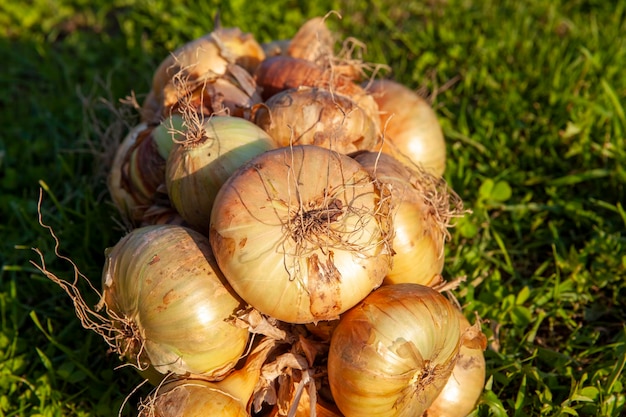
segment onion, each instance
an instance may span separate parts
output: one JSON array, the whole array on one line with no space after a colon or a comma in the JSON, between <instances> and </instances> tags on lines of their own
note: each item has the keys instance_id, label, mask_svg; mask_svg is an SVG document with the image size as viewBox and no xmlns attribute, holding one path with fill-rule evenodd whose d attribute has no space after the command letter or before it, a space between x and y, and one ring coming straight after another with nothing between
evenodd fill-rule
<instances>
[{"instance_id":1,"label":"onion","mask_svg":"<svg viewBox=\"0 0 626 417\"><path fill-rule=\"evenodd\" d=\"M295 58L299 58L318 63L322 63L333 55L333 48L335 41L334 37L332 33L325 24L325 18L319 17L314 17L303 24L291 40L287 48L287 55L291 56Z\"/></svg>"},{"instance_id":2,"label":"onion","mask_svg":"<svg viewBox=\"0 0 626 417\"><path fill-rule=\"evenodd\" d=\"M383 286L373 292L362 302L344 314L332 336L328 358L328 374L330 386L334 400L340 410L346 417L359 416L419 416L429 407L448 380L457 359L461 335L459 331L459 320L454 307L443 295L431 288L417 284L397 284Z\"/></svg>"},{"instance_id":3,"label":"onion","mask_svg":"<svg viewBox=\"0 0 626 417\"><path fill-rule=\"evenodd\" d=\"M236 364L245 348L248 338L248 330L230 324L227 319L242 307L241 301L232 291L219 271L212 254L208 239L195 231L175 225L161 225L134 229L113 247L107 250L103 276L103 291L101 305L106 308L118 333L117 345L119 353L142 368L152 365L159 373L200 374L210 378L221 378Z\"/></svg>"},{"instance_id":4,"label":"onion","mask_svg":"<svg viewBox=\"0 0 626 417\"><path fill-rule=\"evenodd\" d=\"M166 381L155 390L144 404L140 405L139 417L148 417L157 416L161 417L204 416L249 417L253 397L260 378L262 365L276 344L274 340L265 337L253 349L241 368L233 371L223 380L214 382L199 378L184 377L170 381Z\"/></svg>"},{"instance_id":5,"label":"onion","mask_svg":"<svg viewBox=\"0 0 626 417\"><path fill-rule=\"evenodd\" d=\"M400 83L390 80L379 79L366 83L366 88L378 105L385 138L382 147L382 151L391 155L406 165L417 165L436 175L440 176L445 172L446 152L446 145L441 126L434 111L428 102L416 93Z\"/></svg>"},{"instance_id":6,"label":"onion","mask_svg":"<svg viewBox=\"0 0 626 417\"><path fill-rule=\"evenodd\" d=\"M211 216L210 239L218 264L231 285L244 300L263 313L285 322L302 323L333 319L354 305L380 284L389 269L391 220L386 201L366 171L355 161L347 156L316 146L305 145L272 150L256 157L232 175L219 191Z\"/></svg>"},{"instance_id":7,"label":"onion","mask_svg":"<svg viewBox=\"0 0 626 417\"><path fill-rule=\"evenodd\" d=\"M190 226L208 235L209 220L214 199L220 187L236 169L255 156L275 147L273 140L267 133L253 123L241 118L222 116L215 116L206 119L187 122L178 135L184 137L174 146L167 160L165 176L168 196L176 210Z\"/></svg>"},{"instance_id":8,"label":"onion","mask_svg":"<svg viewBox=\"0 0 626 417\"><path fill-rule=\"evenodd\" d=\"M244 34L237 28L219 28L204 36L184 44L162 61L154 74L151 90L143 104L142 119L151 121L155 118L165 117L176 110L176 105L184 96L193 103L197 110L209 115L215 113L225 113L242 117L246 109L259 102L260 98L256 92L256 85L251 75L265 58L263 49L250 34Z\"/></svg>"},{"instance_id":9,"label":"onion","mask_svg":"<svg viewBox=\"0 0 626 417\"><path fill-rule=\"evenodd\" d=\"M249 417L249 413L239 399L225 392L213 383L203 380L195 379L185 379L165 384L148 403L140 406L139 417L188 417L211 416L234 417Z\"/></svg>"},{"instance_id":10,"label":"onion","mask_svg":"<svg viewBox=\"0 0 626 417\"><path fill-rule=\"evenodd\" d=\"M450 220L462 212L462 203L459 197L447 187L446 181L427 172L409 168L390 155L374 152L362 152L353 156L376 180L389 187L391 191L391 202L394 215L394 232L393 246L394 252L393 265L384 282L390 284L407 282L431 286L440 282L439 278L444 266L444 244L449 235Z\"/></svg>"},{"instance_id":11,"label":"onion","mask_svg":"<svg viewBox=\"0 0 626 417\"><path fill-rule=\"evenodd\" d=\"M137 223L142 221L146 210L159 198L159 188L165 183L165 162L173 144L172 138L169 132L169 125L150 126L145 123L140 123L131 129L117 149L107 180L107 186L113 201L119 212L132 223ZM177 124L178 120L174 118L170 123Z\"/></svg>"},{"instance_id":12,"label":"onion","mask_svg":"<svg viewBox=\"0 0 626 417\"><path fill-rule=\"evenodd\" d=\"M299 145L311 144L328 148L341 153L347 153L374 148L378 139L378 126L373 118L348 97L342 96L323 89L302 87L298 89L286 90L274 95L266 101L265 106L260 107L255 111L254 122L266 131L276 141L278 146Z\"/></svg>"},{"instance_id":13,"label":"onion","mask_svg":"<svg viewBox=\"0 0 626 417\"><path fill-rule=\"evenodd\" d=\"M486 377L486 365L483 352L486 347L486 337L481 331L479 322L471 326L461 311L457 310L460 322L460 328L463 335L463 341L459 351L459 358L444 388L426 412L424 417L465 417L474 409L483 391Z\"/></svg>"}]
</instances>

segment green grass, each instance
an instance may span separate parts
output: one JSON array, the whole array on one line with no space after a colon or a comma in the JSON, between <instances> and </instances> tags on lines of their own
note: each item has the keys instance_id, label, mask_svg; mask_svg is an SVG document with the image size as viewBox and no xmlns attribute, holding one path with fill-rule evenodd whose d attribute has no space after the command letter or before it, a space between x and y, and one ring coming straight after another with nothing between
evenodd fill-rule
<instances>
[{"instance_id":1,"label":"green grass","mask_svg":"<svg viewBox=\"0 0 626 417\"><path fill-rule=\"evenodd\" d=\"M366 60L390 65L393 77L414 89L422 87L431 93L448 141L447 180L473 212L459 223L448 246L445 275L468 277L456 294L468 312L478 311L489 339L487 386L475 414L503 416L616 416L626 412L626 149L626 76L626 1L582 0L531 1L461 0L407 1L374 0L368 4L354 0L248 2L231 0L220 5L222 23L251 32L261 41L290 37L306 18L341 10L342 19L331 18L329 25L342 35L356 37L367 44ZM11 1L0 4L0 124L0 264L0 416L113 416L141 379L129 368L116 369L121 363L97 335L82 328L66 295L29 263L38 259L31 247L43 251L48 267L62 277L72 278L72 266L54 257L54 239L37 223L38 190L43 189L42 219L58 233L62 251L95 283L99 281L105 248L116 243L123 233L107 195L103 174L112 144L121 130L106 132L118 119L107 102L122 110L119 100L134 92L140 97L148 91L153 70L168 51L212 29L218 0L183 6L174 1L95 0ZM130 415L145 387L131 397L122 415Z\"/></svg>"}]
</instances>

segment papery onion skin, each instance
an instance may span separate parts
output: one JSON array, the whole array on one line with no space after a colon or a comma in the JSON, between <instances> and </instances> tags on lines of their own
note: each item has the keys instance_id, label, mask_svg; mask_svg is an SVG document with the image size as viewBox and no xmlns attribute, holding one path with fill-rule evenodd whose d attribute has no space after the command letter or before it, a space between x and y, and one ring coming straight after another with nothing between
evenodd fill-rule
<instances>
[{"instance_id":1,"label":"papery onion skin","mask_svg":"<svg viewBox=\"0 0 626 417\"><path fill-rule=\"evenodd\" d=\"M177 381L167 383L160 387L151 399L140 407L139 417L189 417L212 416L235 417L249 417L246 407L235 397L220 389L218 385L204 380L182 379Z\"/></svg>"},{"instance_id":2,"label":"papery onion skin","mask_svg":"<svg viewBox=\"0 0 626 417\"><path fill-rule=\"evenodd\" d=\"M364 84L367 90L375 100L380 111L381 124L385 140L380 150L391 155L406 165L417 165L436 175L441 176L445 172L446 160L446 144L442 129L435 112L429 103L419 95L405 86L395 81L387 79L377 79Z\"/></svg>"},{"instance_id":3,"label":"papery onion skin","mask_svg":"<svg viewBox=\"0 0 626 417\"><path fill-rule=\"evenodd\" d=\"M235 365L245 348L248 338L247 330L235 326L226 320L243 306L241 299L230 288L217 267L207 238L191 229L173 225L158 225L134 229L106 252L106 258L103 274L103 303L117 328L125 332L124 337L118 340L119 352L130 362L142 367L151 365L159 372L181 374L191 373L204 375L208 378L221 378Z\"/></svg>"},{"instance_id":4,"label":"papery onion skin","mask_svg":"<svg viewBox=\"0 0 626 417\"><path fill-rule=\"evenodd\" d=\"M472 329L468 320L459 309L458 314L460 321L462 333L474 330L477 334L472 337L471 343L462 343L459 352L459 358L446 384L438 396L423 417L464 417L470 414L479 400L484 389L486 374L486 364L483 352L486 346L486 339L479 329Z\"/></svg>"},{"instance_id":5,"label":"papery onion skin","mask_svg":"<svg viewBox=\"0 0 626 417\"><path fill-rule=\"evenodd\" d=\"M254 122L268 133L276 142L278 146L301 145L312 145L321 146L345 154L361 150L371 149L376 145L378 138L378 126L373 118L360 107L350 98L336 94L324 89L302 87L297 89L286 90L276 94L267 100L264 106L258 108L254 117Z\"/></svg>"},{"instance_id":6,"label":"papery onion skin","mask_svg":"<svg viewBox=\"0 0 626 417\"><path fill-rule=\"evenodd\" d=\"M445 384L457 360L460 342L459 321L452 305L442 294L428 287L417 284L396 284L383 286L373 292L362 302L344 314L332 337L328 359L328 377L334 400L340 410L345 416L410 417L419 416L429 407Z\"/></svg>"},{"instance_id":7,"label":"papery onion skin","mask_svg":"<svg viewBox=\"0 0 626 417\"><path fill-rule=\"evenodd\" d=\"M431 285L439 282L438 277L444 268L444 245L448 235L446 219L451 209L445 204L448 200L445 182L429 173L412 170L390 155L376 152L361 152L353 156L373 177L390 188L392 209L394 214L394 238L393 242L394 254L393 266L385 279L385 284L412 283ZM436 204L437 199L444 203L442 207Z\"/></svg>"},{"instance_id":8,"label":"papery onion skin","mask_svg":"<svg viewBox=\"0 0 626 417\"><path fill-rule=\"evenodd\" d=\"M218 193L211 217L210 239L219 266L235 291L256 309L277 319L292 323L304 323L333 319L359 301L380 284L390 265L390 216L378 189L364 169L350 157L316 146L304 145L271 150L255 158L232 175Z\"/></svg>"},{"instance_id":9,"label":"papery onion skin","mask_svg":"<svg viewBox=\"0 0 626 417\"><path fill-rule=\"evenodd\" d=\"M246 111L261 100L256 91L256 86L252 74L261 61L265 60L265 52L251 34L244 33L238 28L220 28L184 44L163 60L153 75L152 87L142 106L142 121L157 122L178 110L178 103L184 99L192 103L196 110L207 114L220 113L243 117Z\"/></svg>"},{"instance_id":10,"label":"papery onion skin","mask_svg":"<svg viewBox=\"0 0 626 417\"><path fill-rule=\"evenodd\" d=\"M225 116L214 116L206 119L199 128L203 137L196 140L192 138L175 145L167 159L165 176L168 195L175 209L190 226L203 233L208 235L210 215L215 197L222 184L242 165L257 155L275 147L273 139L264 131L253 123L244 119Z\"/></svg>"},{"instance_id":11,"label":"papery onion skin","mask_svg":"<svg viewBox=\"0 0 626 417\"><path fill-rule=\"evenodd\" d=\"M140 123L131 129L117 148L107 179L107 186L113 202L122 216L132 224L137 224L142 221L145 211L159 199L159 189L165 182L165 162L173 142L168 132L169 127L164 125L149 125L145 123Z\"/></svg>"}]
</instances>

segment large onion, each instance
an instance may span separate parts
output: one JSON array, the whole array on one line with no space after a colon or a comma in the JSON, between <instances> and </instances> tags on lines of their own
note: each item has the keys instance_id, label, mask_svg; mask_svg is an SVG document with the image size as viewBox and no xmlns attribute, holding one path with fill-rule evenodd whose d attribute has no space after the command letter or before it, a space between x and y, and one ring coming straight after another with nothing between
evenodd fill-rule
<instances>
[{"instance_id":1,"label":"large onion","mask_svg":"<svg viewBox=\"0 0 626 417\"><path fill-rule=\"evenodd\" d=\"M373 292L362 302L344 314L332 337L328 357L328 376L333 397L339 409L345 416L410 417L420 416L431 404L446 383L457 360L461 335L459 329L459 320L454 307L442 294L428 287L417 284L397 284L383 286Z\"/></svg>"},{"instance_id":2,"label":"large onion","mask_svg":"<svg viewBox=\"0 0 626 417\"><path fill-rule=\"evenodd\" d=\"M354 159L321 147L306 145L271 150L255 158L232 175L218 193L211 217L210 239L218 264L232 286L243 299L262 312L284 322L302 323L333 319L357 303L381 283L389 268L391 220L385 199L381 199L381 193L366 171Z\"/></svg>"},{"instance_id":3,"label":"large onion","mask_svg":"<svg viewBox=\"0 0 626 417\"><path fill-rule=\"evenodd\" d=\"M349 153L361 150L371 149L376 145L378 138L378 125L373 118L350 98L336 94L324 89L303 87L296 89L287 90L276 94L267 100L264 106L258 108L254 119L255 123L269 133L279 146L300 145L310 144L325 147L341 153Z\"/></svg>"},{"instance_id":4,"label":"large onion","mask_svg":"<svg viewBox=\"0 0 626 417\"><path fill-rule=\"evenodd\" d=\"M385 141L382 147L382 151L391 155L406 165L417 165L436 175L440 176L445 172L446 154L446 145L441 126L431 105L417 93L405 86L395 81L383 79L377 79L366 84L366 88L378 104Z\"/></svg>"},{"instance_id":5,"label":"large onion","mask_svg":"<svg viewBox=\"0 0 626 417\"><path fill-rule=\"evenodd\" d=\"M273 139L264 131L253 123L241 118L222 116L213 116L205 120L191 121L179 132L182 138L171 151L167 160L165 177L168 195L173 205L187 223L199 231L208 234L209 221L214 199L219 189L235 170L255 156L275 147Z\"/></svg>"},{"instance_id":6,"label":"large onion","mask_svg":"<svg viewBox=\"0 0 626 417\"><path fill-rule=\"evenodd\" d=\"M462 209L461 200L447 186L446 181L427 172L409 168L390 155L374 152L362 152L353 156L374 178L389 187L394 216L394 236L393 245L394 251L393 266L386 278L385 283L400 283L404 282L431 285L441 282L438 278L444 267L444 244L449 235L448 229L451 218L458 215Z\"/></svg>"},{"instance_id":7,"label":"large onion","mask_svg":"<svg viewBox=\"0 0 626 417\"><path fill-rule=\"evenodd\" d=\"M233 325L226 320L242 307L242 302L232 291L221 275L212 255L208 239L197 232L180 226L165 225L140 227L132 231L106 252L106 261L103 273L103 289L102 302L118 330L118 350L131 362L143 368L152 365L158 372L182 374L188 373L201 374L209 378L220 378L233 368L244 350L248 339L248 330Z\"/></svg>"}]
</instances>

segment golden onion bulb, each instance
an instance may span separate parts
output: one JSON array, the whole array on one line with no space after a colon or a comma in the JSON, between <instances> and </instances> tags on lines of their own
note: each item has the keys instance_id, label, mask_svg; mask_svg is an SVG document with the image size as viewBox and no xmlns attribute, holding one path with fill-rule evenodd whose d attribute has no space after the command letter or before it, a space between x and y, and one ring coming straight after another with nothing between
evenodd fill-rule
<instances>
[{"instance_id":1,"label":"golden onion bulb","mask_svg":"<svg viewBox=\"0 0 626 417\"><path fill-rule=\"evenodd\" d=\"M202 379L183 379L163 384L151 399L140 407L139 417L193 417L210 416L233 417L250 417L245 405L236 397L221 389L217 384Z\"/></svg>"},{"instance_id":2,"label":"golden onion bulb","mask_svg":"<svg viewBox=\"0 0 626 417\"><path fill-rule=\"evenodd\" d=\"M459 320L454 307L443 295L431 288L417 284L396 284L383 286L374 291L360 303L342 316L339 324L333 333L328 356L328 377L333 398L340 411L347 417L357 416L386 417L418 417L430 406L446 383L457 361L461 336L459 329Z\"/></svg>"},{"instance_id":3,"label":"golden onion bulb","mask_svg":"<svg viewBox=\"0 0 626 417\"><path fill-rule=\"evenodd\" d=\"M349 157L312 144L274 149L258 156L235 172L218 192L211 215L210 239L218 264L231 285L244 300L263 313L285 322L303 323L334 319L361 300L373 289L379 286L388 270L391 256L390 241L391 220L385 199L381 198L381 191L362 167Z\"/></svg>"},{"instance_id":4,"label":"golden onion bulb","mask_svg":"<svg viewBox=\"0 0 626 417\"><path fill-rule=\"evenodd\" d=\"M407 282L431 286L439 282L438 278L444 268L444 244L449 235L448 228L452 217L456 216L462 207L460 200L454 193L448 190L445 180L427 172L408 168L391 155L375 152L361 152L353 156L374 178L389 187L391 194L391 202L394 215L394 233L393 246L394 252L393 265L384 282L391 284Z\"/></svg>"},{"instance_id":5,"label":"golden onion bulb","mask_svg":"<svg viewBox=\"0 0 626 417\"><path fill-rule=\"evenodd\" d=\"M450 377L439 395L425 413L424 417L464 417L470 414L475 407L484 389L486 374L486 364L483 352L486 346L486 338L479 328L479 322L472 326L461 311L457 310L461 327L461 331L464 336L459 352L459 357Z\"/></svg>"},{"instance_id":6,"label":"golden onion bulb","mask_svg":"<svg viewBox=\"0 0 626 417\"><path fill-rule=\"evenodd\" d=\"M172 149L166 163L166 172L165 176L167 192L174 208L190 226L203 233L208 234L210 214L216 194L224 182L242 165L255 156L275 147L273 139L263 130L251 122L241 118L224 116L213 116L203 121L199 120L196 124L188 123L180 132L181 139Z\"/></svg>"},{"instance_id":7,"label":"golden onion bulb","mask_svg":"<svg viewBox=\"0 0 626 417\"><path fill-rule=\"evenodd\" d=\"M134 229L106 252L106 259L102 277L103 285L102 303L112 319L118 334L117 344L118 350L127 360L141 368L152 366L160 373L199 374L209 378L220 378L233 368L245 349L248 338L248 331L226 321L237 311L243 307L242 302L232 290L222 276L212 255L208 239L198 232L176 225L156 225Z\"/></svg>"},{"instance_id":8,"label":"golden onion bulb","mask_svg":"<svg viewBox=\"0 0 626 417\"><path fill-rule=\"evenodd\" d=\"M376 145L378 138L378 127L374 119L351 99L324 89L317 88L299 87L301 88L287 90L277 93L267 100L264 106L257 108L254 118L254 122L268 133L276 142L278 146L301 145L313 145L325 147L340 153L349 153L361 150L371 149Z\"/></svg>"},{"instance_id":9,"label":"golden onion bulb","mask_svg":"<svg viewBox=\"0 0 626 417\"><path fill-rule=\"evenodd\" d=\"M385 140L381 147L382 151L391 155L406 165L417 165L438 176L444 175L446 160L446 144L442 129L435 112L429 103L414 91L396 81L384 79L377 79L366 84L366 88L378 105Z\"/></svg>"}]
</instances>

